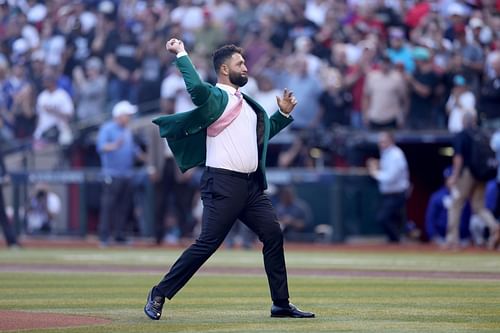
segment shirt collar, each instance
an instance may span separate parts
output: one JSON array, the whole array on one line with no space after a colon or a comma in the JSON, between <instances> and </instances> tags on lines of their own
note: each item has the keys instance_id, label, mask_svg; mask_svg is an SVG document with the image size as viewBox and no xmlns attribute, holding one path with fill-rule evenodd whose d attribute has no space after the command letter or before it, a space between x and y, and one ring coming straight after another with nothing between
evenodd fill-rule
<instances>
[{"instance_id":1,"label":"shirt collar","mask_svg":"<svg viewBox=\"0 0 500 333\"><path fill-rule=\"evenodd\" d=\"M216 86L224 90L232 95L236 95L235 94L237 90L233 87L225 84L219 83L217 83Z\"/></svg>"}]
</instances>

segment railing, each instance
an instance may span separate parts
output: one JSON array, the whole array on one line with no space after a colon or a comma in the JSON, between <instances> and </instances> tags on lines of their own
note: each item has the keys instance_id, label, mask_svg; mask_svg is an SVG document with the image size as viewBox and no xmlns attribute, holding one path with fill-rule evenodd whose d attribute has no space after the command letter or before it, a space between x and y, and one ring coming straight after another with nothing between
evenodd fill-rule
<instances>
[{"instance_id":1,"label":"railing","mask_svg":"<svg viewBox=\"0 0 500 333\"><path fill-rule=\"evenodd\" d=\"M88 231L88 216L86 200L86 186L92 183L103 183L111 181L110 177L102 173L102 171L97 169L82 169L80 170L31 170L15 171L10 173L12 189L13 222L17 233L22 232L22 222L20 214L22 188L32 184L42 183L56 185L76 185L78 189L77 192L78 226L80 236L85 237ZM145 188L144 204L146 209L144 209L145 228L144 233L147 236L152 235L154 222L154 196L153 189L145 168L135 170L129 174L132 178L141 179Z\"/></svg>"}]
</instances>

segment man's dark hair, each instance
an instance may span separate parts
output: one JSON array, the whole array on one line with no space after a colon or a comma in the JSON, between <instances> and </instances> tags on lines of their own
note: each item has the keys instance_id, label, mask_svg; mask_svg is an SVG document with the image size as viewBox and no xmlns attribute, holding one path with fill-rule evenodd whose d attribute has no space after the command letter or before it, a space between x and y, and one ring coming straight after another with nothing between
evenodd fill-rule
<instances>
[{"instance_id":1,"label":"man's dark hair","mask_svg":"<svg viewBox=\"0 0 500 333\"><path fill-rule=\"evenodd\" d=\"M213 54L213 63L216 73L218 73L222 64L234 54L237 53L243 55L243 50L242 48L232 44L228 44L230 45L225 45L216 50Z\"/></svg>"}]
</instances>

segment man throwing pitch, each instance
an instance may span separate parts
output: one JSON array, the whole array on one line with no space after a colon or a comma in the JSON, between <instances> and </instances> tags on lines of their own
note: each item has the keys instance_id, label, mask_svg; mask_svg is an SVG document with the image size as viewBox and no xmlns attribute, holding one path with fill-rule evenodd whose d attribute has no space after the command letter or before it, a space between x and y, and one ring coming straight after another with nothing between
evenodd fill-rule
<instances>
[{"instance_id":1,"label":"man throwing pitch","mask_svg":"<svg viewBox=\"0 0 500 333\"><path fill-rule=\"evenodd\" d=\"M315 314L301 310L289 302L289 296L283 246L283 236L273 206L264 191L267 187L265 165L268 140L293 121L290 115L297 102L292 92L285 89L282 97L277 97L278 110L269 118L259 104L238 90L248 82L247 69L241 48L231 45L224 46L214 52L213 62L218 82L213 86L201 80L185 50L183 42L177 39L169 39L165 48L176 55L176 64L184 79L188 91L197 108L188 112L156 118L153 122L159 126L161 136L166 138L180 169L184 171L196 166L206 166L200 184L203 207L202 229L199 237L179 258L160 282L150 290L144 310L147 316L154 320L160 319L165 299L172 299L203 264L220 246L236 219L240 220L256 233L263 244L264 263L272 298L271 317L313 318Z\"/></svg>"}]
</instances>

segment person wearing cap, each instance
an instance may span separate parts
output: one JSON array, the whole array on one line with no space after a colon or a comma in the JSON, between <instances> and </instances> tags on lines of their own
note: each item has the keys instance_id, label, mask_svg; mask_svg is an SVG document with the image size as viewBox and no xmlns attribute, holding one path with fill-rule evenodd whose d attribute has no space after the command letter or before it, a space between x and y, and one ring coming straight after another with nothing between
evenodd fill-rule
<instances>
[{"instance_id":1,"label":"person wearing cap","mask_svg":"<svg viewBox=\"0 0 500 333\"><path fill-rule=\"evenodd\" d=\"M447 14L449 18L449 25L444 33L444 37L449 40L452 41L458 36L456 35L461 33L461 29L464 27L468 14L466 8L461 4L455 2L447 6Z\"/></svg>"},{"instance_id":2,"label":"person wearing cap","mask_svg":"<svg viewBox=\"0 0 500 333\"><path fill-rule=\"evenodd\" d=\"M425 226L426 236L429 241L435 243L442 245L445 243L448 219L448 210L452 201L450 188L448 187L447 182L452 173L452 167L447 167L443 172L443 185L433 193L431 195L427 205L425 217ZM460 239L463 240L467 239L469 232L469 222L471 215L470 203L467 201L463 208L460 220Z\"/></svg>"},{"instance_id":3,"label":"person wearing cap","mask_svg":"<svg viewBox=\"0 0 500 333\"><path fill-rule=\"evenodd\" d=\"M408 126L413 129L418 129L423 130L435 127L437 122L436 116L434 113L434 103L435 91L439 83L439 79L433 68L430 51L426 48L422 47L416 47L413 51L413 58L416 64L416 68L414 72L405 74L406 81L408 85L409 94L409 103Z\"/></svg>"},{"instance_id":4,"label":"person wearing cap","mask_svg":"<svg viewBox=\"0 0 500 333\"><path fill-rule=\"evenodd\" d=\"M141 151L134 141L132 132L129 127L129 123L132 115L136 113L137 107L131 104L127 101L121 101L116 104L112 110L113 119L103 124L99 130L96 145L96 149L100 156L103 175L105 176L105 180L102 191L99 230L99 238L102 246L104 247L109 245L111 234L113 234L115 240L118 244L127 243L126 232L126 223L130 207L132 204L133 192L132 175L136 158L141 158Z\"/></svg>"},{"instance_id":5,"label":"person wearing cap","mask_svg":"<svg viewBox=\"0 0 500 333\"><path fill-rule=\"evenodd\" d=\"M465 77L461 75L455 75L453 79L454 87L446 105L446 111L448 115L448 130L452 133L459 133L463 128L463 118L466 113L471 113L477 116L476 107L475 96L468 88Z\"/></svg>"}]
</instances>

